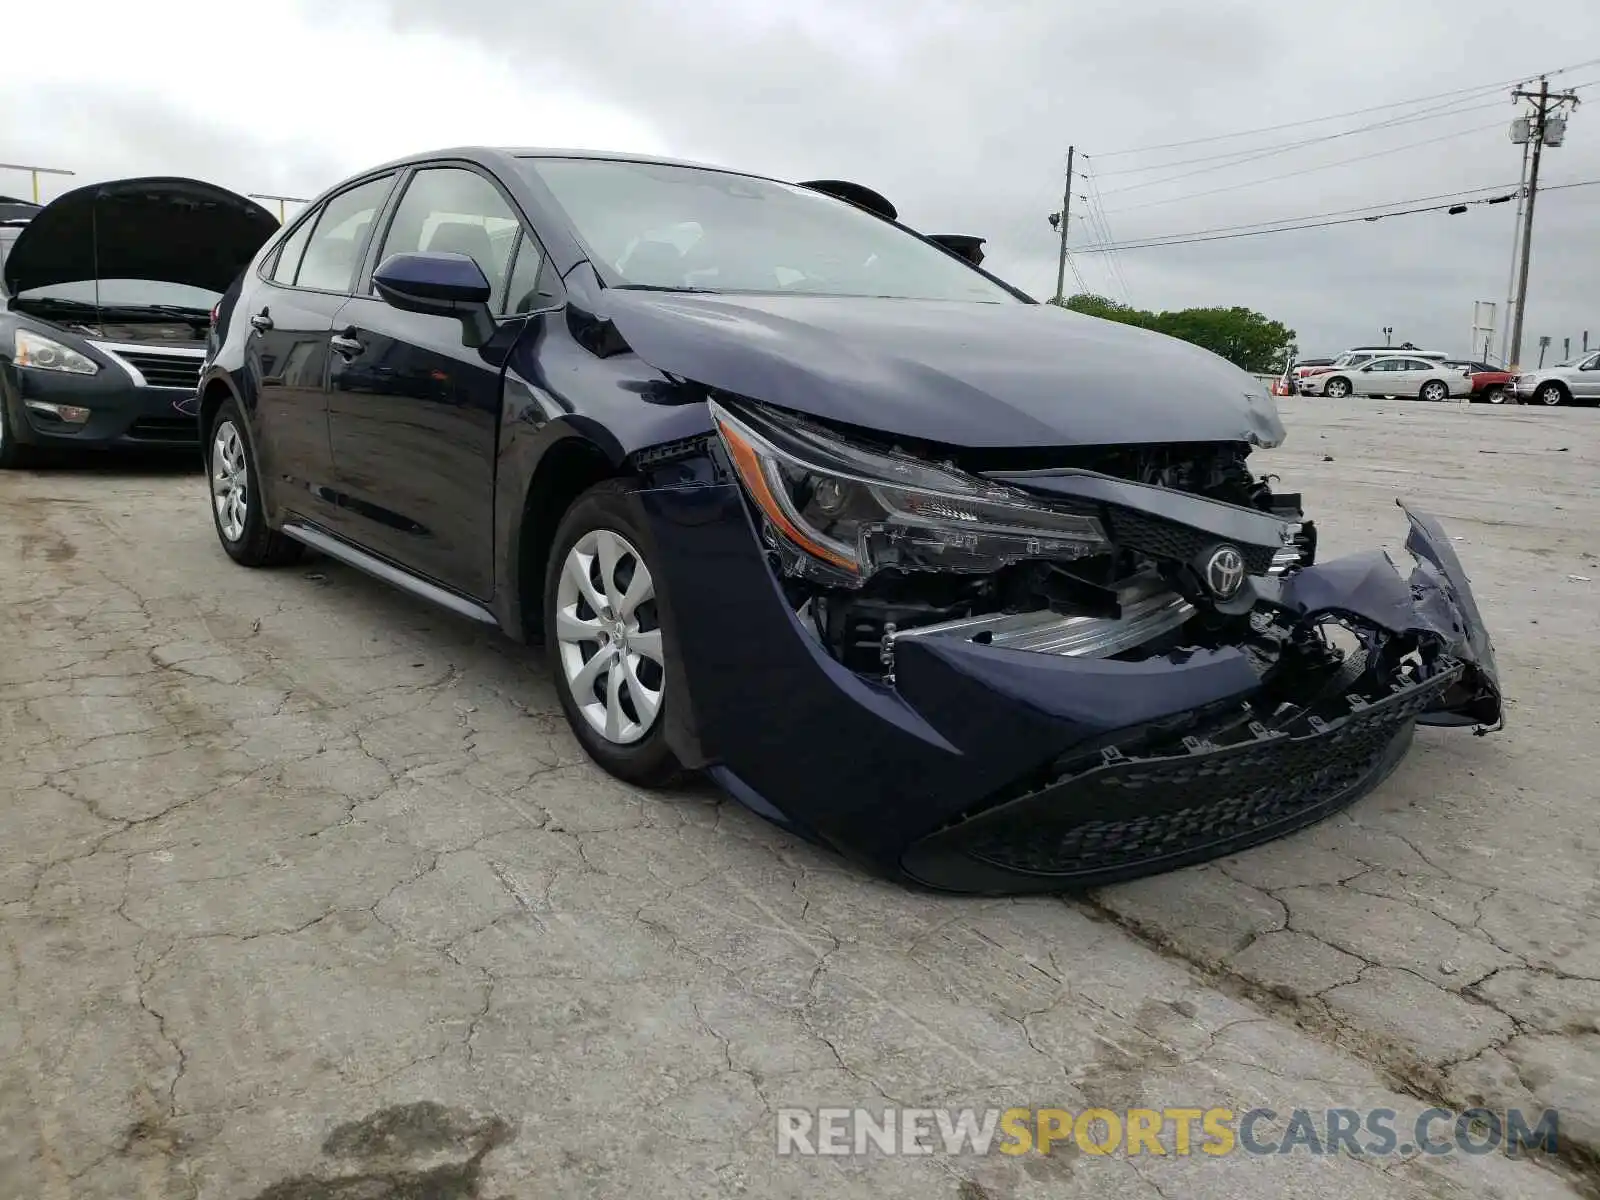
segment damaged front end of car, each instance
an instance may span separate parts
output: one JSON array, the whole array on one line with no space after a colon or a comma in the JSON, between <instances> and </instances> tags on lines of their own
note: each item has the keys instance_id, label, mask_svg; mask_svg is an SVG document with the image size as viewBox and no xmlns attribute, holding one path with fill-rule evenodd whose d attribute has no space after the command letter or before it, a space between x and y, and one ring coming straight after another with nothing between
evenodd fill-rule
<instances>
[{"instance_id":1,"label":"damaged front end of car","mask_svg":"<svg viewBox=\"0 0 1600 1200\"><path fill-rule=\"evenodd\" d=\"M1292 496L1250 473L1248 443L1162 444L1021 454L908 445L747 402L721 398L710 405L727 476L738 489L795 639L809 644L835 689L829 706L795 655L754 653L756 670L791 698L789 713L752 696L737 714L711 699L714 777L762 813L927 886L988 893L1092 886L1228 853L1318 820L1377 785L1405 752L1415 723L1499 725L1500 698L1491 644L1449 541L1430 517L1408 511L1416 569L1406 581L1382 552L1317 563L1315 527ZM749 604L723 626L769 641L783 631L753 632ZM774 750L787 732L803 747L799 756Z\"/></svg>"}]
</instances>

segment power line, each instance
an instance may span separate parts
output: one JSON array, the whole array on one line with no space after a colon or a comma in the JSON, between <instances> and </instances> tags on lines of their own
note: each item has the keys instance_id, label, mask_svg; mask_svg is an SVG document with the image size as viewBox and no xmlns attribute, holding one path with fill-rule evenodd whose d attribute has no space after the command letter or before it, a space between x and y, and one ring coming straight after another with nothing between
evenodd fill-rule
<instances>
[{"instance_id":1,"label":"power line","mask_svg":"<svg viewBox=\"0 0 1600 1200\"><path fill-rule=\"evenodd\" d=\"M1303 221L1310 221L1353 214L1371 214L1400 205L1421 204L1437 201L1452 201L1475 197L1481 193L1516 187L1514 182L1465 188L1447 192L1351 207L1342 209L1263 220L1186 232L1154 235L1112 243L1119 246L1165 241L1170 238L1191 238L1215 233L1262 229Z\"/></svg>"},{"instance_id":2,"label":"power line","mask_svg":"<svg viewBox=\"0 0 1600 1200\"><path fill-rule=\"evenodd\" d=\"M1376 105L1344 112L1229 133L1101 153L1099 158L1111 158L1210 143L1311 125L1455 97L1465 97L1470 93L1480 93L1525 82L1532 75L1524 75L1490 84L1486 84ZM1546 75L1556 75L1600 64L1600 57L1549 71Z\"/></svg>"},{"instance_id":3,"label":"power line","mask_svg":"<svg viewBox=\"0 0 1600 1200\"><path fill-rule=\"evenodd\" d=\"M1455 115L1503 107L1502 101L1492 103L1460 107L1445 105L1397 118L1373 123L1310 138L1305 138L1261 148L1238 150L1202 156L1149 166L1123 169L1101 173L1106 178L1203 163L1219 163L1214 166L1176 176L1124 186L1105 193L1110 195L1140 187L1151 186L1221 169L1362 133L1390 128L1419 121L1436 120ZM1084 154L1092 160L1100 156Z\"/></svg>"},{"instance_id":4,"label":"power line","mask_svg":"<svg viewBox=\"0 0 1600 1200\"><path fill-rule=\"evenodd\" d=\"M1226 192L1297 177L1449 140L1501 127L1500 122L1453 132L1435 137L1295 170L1277 175L1252 179L1200 192L1185 193L1178 196L1133 205L1110 211L1127 212L1220 194Z\"/></svg>"},{"instance_id":5,"label":"power line","mask_svg":"<svg viewBox=\"0 0 1600 1200\"><path fill-rule=\"evenodd\" d=\"M1281 224L1276 227L1180 236L1136 242L1127 242L1114 246L1095 247L1091 250L1080 250L1078 253L1155 248L1227 240L1366 222L1374 222L1392 217L1448 210L1467 206L1506 202L1513 198L1509 192L1501 196L1462 200L1384 212L1293 224Z\"/></svg>"}]
</instances>

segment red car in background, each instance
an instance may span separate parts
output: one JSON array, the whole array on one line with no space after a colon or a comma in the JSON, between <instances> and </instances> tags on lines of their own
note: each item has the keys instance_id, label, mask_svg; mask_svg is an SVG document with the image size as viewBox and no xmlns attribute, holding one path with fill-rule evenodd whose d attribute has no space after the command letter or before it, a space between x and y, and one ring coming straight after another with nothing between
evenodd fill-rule
<instances>
[{"instance_id":1,"label":"red car in background","mask_svg":"<svg viewBox=\"0 0 1600 1200\"><path fill-rule=\"evenodd\" d=\"M1485 363L1468 360L1446 360L1445 366L1470 372L1472 379L1471 401L1497 404L1506 403L1508 396L1507 389L1514 376L1511 372L1499 369Z\"/></svg>"}]
</instances>

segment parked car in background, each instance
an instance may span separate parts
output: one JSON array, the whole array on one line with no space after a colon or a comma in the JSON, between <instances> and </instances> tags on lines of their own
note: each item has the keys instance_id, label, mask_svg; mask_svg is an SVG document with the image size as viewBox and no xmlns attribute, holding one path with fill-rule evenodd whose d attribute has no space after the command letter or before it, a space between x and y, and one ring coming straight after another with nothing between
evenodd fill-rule
<instances>
[{"instance_id":1,"label":"parked car in background","mask_svg":"<svg viewBox=\"0 0 1600 1200\"><path fill-rule=\"evenodd\" d=\"M895 876L946 890L1004 892L1081 887L1226 854L1321 819L1377 785L1405 752L1415 724L1497 726L1501 710L1492 649L1450 539L1429 516L1410 515L1414 572L1403 578L1381 551L1317 565L1315 525L1247 459L1285 434L1263 385L1217 355L1161 334L1044 306L892 218L818 191L748 174L639 156L468 147L396 160L337 184L263 249L218 312L216 347L200 383L211 514L225 556L246 568L289 563L305 545L517 639L544 641L554 687L578 742L602 768L636 785L661 786L698 769L762 817ZM1145 377L1184 380L1182 391L1141 386Z\"/></svg>"},{"instance_id":2,"label":"parked car in background","mask_svg":"<svg viewBox=\"0 0 1600 1200\"><path fill-rule=\"evenodd\" d=\"M1352 368L1341 368L1322 379L1323 394L1336 398L1349 395L1408 398L1435 401L1467 396L1471 388L1471 377L1459 367L1449 367L1442 361L1410 356L1391 355L1375 358Z\"/></svg>"},{"instance_id":3,"label":"parked car in background","mask_svg":"<svg viewBox=\"0 0 1600 1200\"><path fill-rule=\"evenodd\" d=\"M1512 381L1511 392L1518 403L1551 406L1570 404L1592 405L1600 402L1600 351L1595 351L1551 366L1520 374Z\"/></svg>"},{"instance_id":4,"label":"parked car in background","mask_svg":"<svg viewBox=\"0 0 1600 1200\"><path fill-rule=\"evenodd\" d=\"M1330 392L1326 385L1335 376L1358 368L1378 358L1395 355L1403 352L1413 357L1431 360L1443 360L1448 356L1443 352L1391 348L1355 347L1338 356L1326 365L1310 367L1299 379L1299 389L1302 395L1327 395L1336 398L1351 394L1348 378Z\"/></svg>"},{"instance_id":5,"label":"parked car in background","mask_svg":"<svg viewBox=\"0 0 1600 1200\"><path fill-rule=\"evenodd\" d=\"M12 246L28 222L40 209L40 205L7 196L0 196L0 279L3 279L3 266ZM0 285L0 296L4 295L3 285Z\"/></svg>"},{"instance_id":6,"label":"parked car in background","mask_svg":"<svg viewBox=\"0 0 1600 1200\"><path fill-rule=\"evenodd\" d=\"M0 468L23 466L40 446L65 449L193 446L198 440L196 389L213 307L279 223L271 213L246 198L202 181L178 178L140 178L94 184L68 192L33 214L12 239L0 273Z\"/></svg>"},{"instance_id":7,"label":"parked car in background","mask_svg":"<svg viewBox=\"0 0 1600 1200\"><path fill-rule=\"evenodd\" d=\"M1340 355L1330 367L1316 368L1301 381L1302 394L1340 398L1354 394L1365 395L1418 395L1417 391L1399 392L1391 388L1375 392L1356 386L1359 379L1370 385L1384 383L1409 388L1411 381L1398 378L1399 369L1391 364L1402 359L1398 351L1353 350ZM1417 364L1416 370L1432 369L1440 379L1453 375L1460 381L1466 377L1459 369L1445 370L1442 365L1446 356L1443 352L1423 351L1406 351L1402 361ZM1386 363L1381 372L1373 373L1370 369L1377 362ZM1419 388L1428 381L1424 380L1418 383ZM1379 374L1381 378L1373 379L1372 374Z\"/></svg>"},{"instance_id":8,"label":"parked car in background","mask_svg":"<svg viewBox=\"0 0 1600 1200\"><path fill-rule=\"evenodd\" d=\"M1472 386L1470 401L1500 404L1507 400L1507 388L1514 375L1510 372L1479 361L1454 359L1446 359L1443 365L1464 371L1471 376Z\"/></svg>"},{"instance_id":9,"label":"parked car in background","mask_svg":"<svg viewBox=\"0 0 1600 1200\"><path fill-rule=\"evenodd\" d=\"M1299 394L1299 383L1309 373L1317 368L1331 365L1335 359L1329 357L1298 358L1287 367L1281 381L1284 387L1280 394Z\"/></svg>"}]
</instances>

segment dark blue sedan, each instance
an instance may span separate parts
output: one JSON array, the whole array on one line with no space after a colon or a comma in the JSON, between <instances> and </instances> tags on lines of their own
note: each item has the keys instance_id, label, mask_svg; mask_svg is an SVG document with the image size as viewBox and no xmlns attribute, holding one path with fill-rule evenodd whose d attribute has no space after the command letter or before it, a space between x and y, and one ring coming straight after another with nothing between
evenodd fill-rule
<instances>
[{"instance_id":1,"label":"dark blue sedan","mask_svg":"<svg viewBox=\"0 0 1600 1200\"><path fill-rule=\"evenodd\" d=\"M1501 707L1492 649L1456 554L1430 517L1413 514L1409 580L1379 552L1317 564L1315 524L1250 466L1250 453L1284 438L1276 407L1257 380L1204 350L1159 335L1040 305L977 265L976 239L924 237L855 185L806 186L678 162L584 152L458 149L392 162L337 185L267 244L222 302L199 390L212 513L225 552L246 567L287 563L308 546L521 640L543 640L570 725L589 754L613 775L652 788L699 769L762 816L896 877L936 888L993 892L1083 887L1230 852L1317 820L1374 787L1403 755L1416 723L1497 726Z\"/></svg>"}]
</instances>

